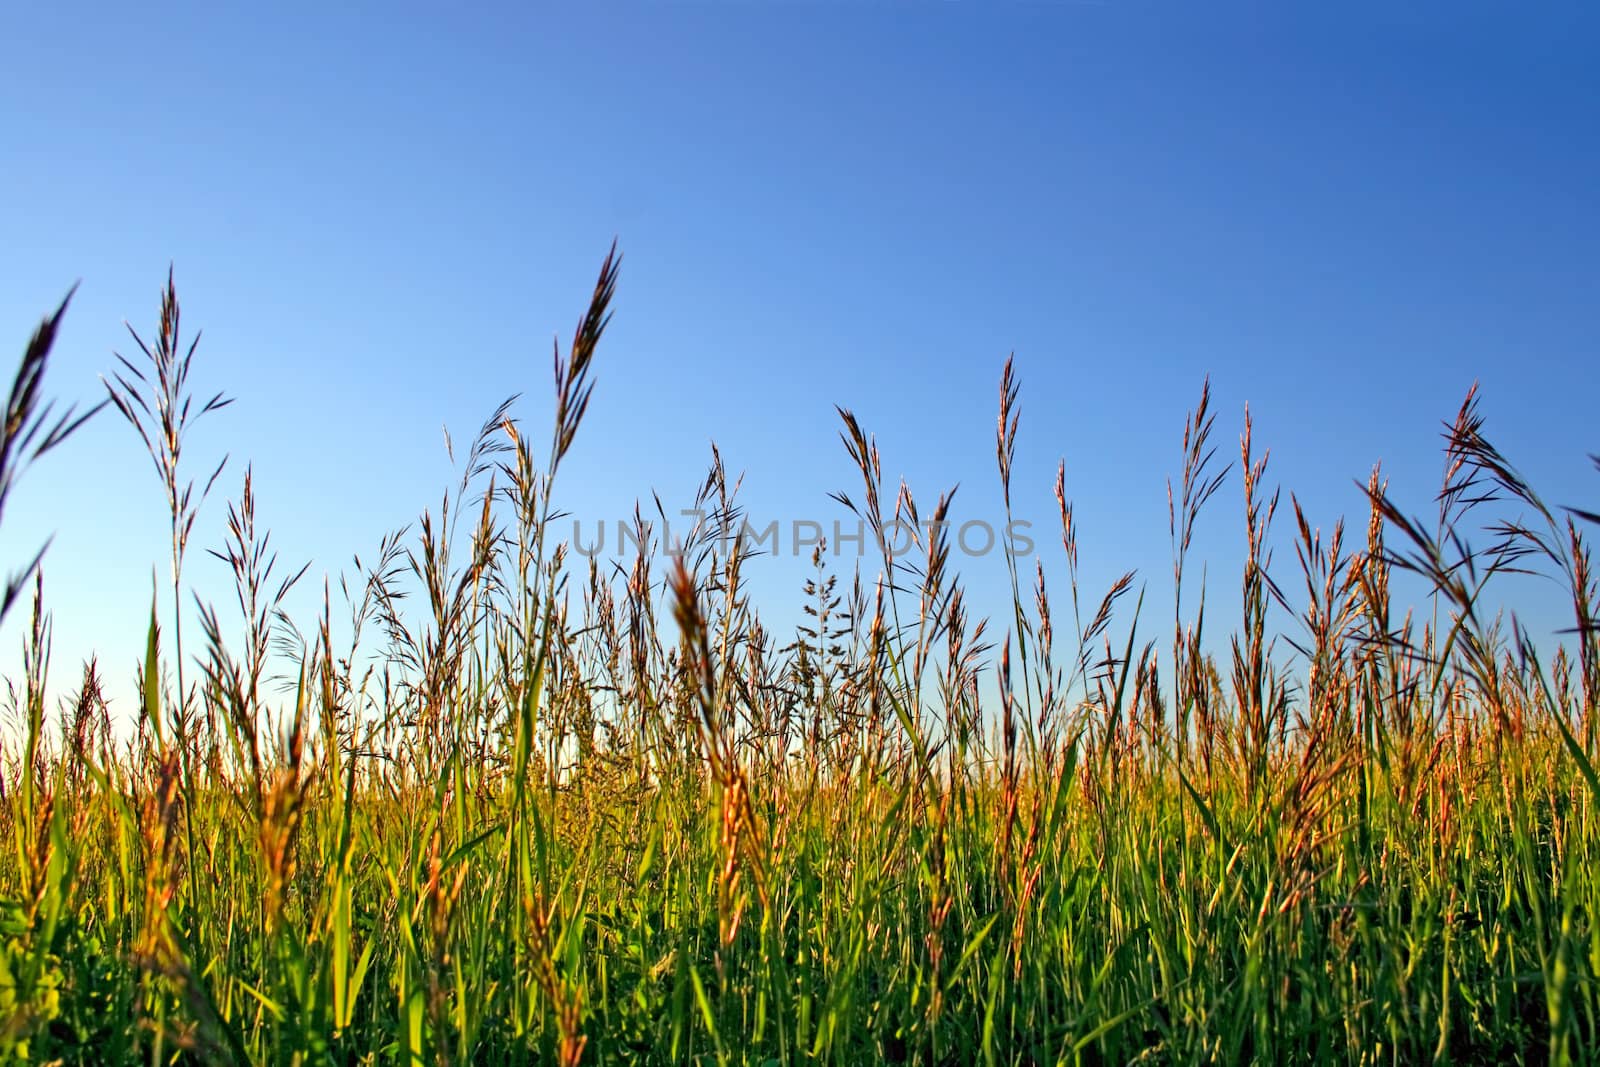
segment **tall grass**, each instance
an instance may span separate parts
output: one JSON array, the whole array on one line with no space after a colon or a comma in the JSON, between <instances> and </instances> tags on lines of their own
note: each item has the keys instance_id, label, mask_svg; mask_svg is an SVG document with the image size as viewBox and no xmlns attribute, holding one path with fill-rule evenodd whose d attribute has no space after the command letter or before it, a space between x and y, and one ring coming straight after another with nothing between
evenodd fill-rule
<instances>
[{"instance_id":1,"label":"tall grass","mask_svg":"<svg viewBox=\"0 0 1600 1067\"><path fill-rule=\"evenodd\" d=\"M1373 471L1363 538L1320 532L1275 489L1246 415L1236 465L1225 462L1207 389L1184 426L1170 514L1176 608L1169 635L1142 619L1131 573L1103 591L1083 589L1065 469L1057 475L1061 561L1028 569L1008 550L1011 611L999 624L973 617L951 558L947 495L928 500L884 481L876 442L847 410L841 435L861 482L837 498L881 535L899 520L919 531L913 548L841 576L816 552L803 627L772 632L748 596L741 507L718 456L700 491L703 519L669 558L639 513L639 550L614 570L573 558L551 535L561 466L582 426L618 276L613 252L569 346L554 358L555 422L545 445L502 404L465 451L462 480L412 529L392 533L341 590L351 618L336 625L331 587L318 617L291 622L282 604L304 574L279 567L246 472L219 550L238 587L233 608L198 605L199 648L166 641L153 607L133 729L114 730L95 663L54 720L45 711L50 626L38 582L14 699L23 729L0 778L11 842L0 867L0 1056L50 1062L450 1063L1125 1063L1586 1061L1600 1045L1600 827L1596 823L1597 591L1583 513L1550 509L1487 439L1473 394L1449 427L1438 517L1405 515ZM176 290L169 278L155 341L111 383L111 399L148 446L172 520L172 606L182 619L184 552L213 473L197 490L179 463L185 425L224 403L190 399ZM1245 559L1234 616L1193 586L1192 543L1198 515L1231 478L1243 481ZM1576 638L1547 659L1525 629L1490 606L1501 575L1531 568L1556 576L1570 592ZM1008 512L1022 395L1009 363L1001 383L995 456ZM1391 602L1391 577L1403 570L1425 578L1430 599L1415 613ZM27 432L14 393L1 460L59 435ZM1273 562L1274 528L1287 522L1295 561ZM271 692L268 661L289 664L289 694Z\"/></svg>"}]
</instances>

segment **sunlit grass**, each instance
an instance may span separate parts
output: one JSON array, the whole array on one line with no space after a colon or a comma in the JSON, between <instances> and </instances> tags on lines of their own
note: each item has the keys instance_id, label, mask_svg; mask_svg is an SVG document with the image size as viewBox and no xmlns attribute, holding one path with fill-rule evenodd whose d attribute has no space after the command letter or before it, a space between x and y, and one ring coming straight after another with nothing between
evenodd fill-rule
<instances>
[{"instance_id":1,"label":"sunlit grass","mask_svg":"<svg viewBox=\"0 0 1600 1067\"><path fill-rule=\"evenodd\" d=\"M818 553L805 628L782 638L763 627L745 590L739 507L718 460L702 487L705 520L674 561L643 550L612 574L545 537L559 508L559 465L580 430L617 277L613 256L555 376L556 424L544 439L498 408L466 453L465 476L438 511L389 538L346 589L351 621L285 619L280 605L301 576L276 563L246 473L219 552L237 580L237 604L199 607L186 633L150 624L136 724L113 731L94 663L61 709L46 708L49 621L30 567L6 591L35 589L22 676L12 681L20 748L6 749L0 806L11 837L0 866L0 1057L59 1062L446 1063L1146 1063L1586 1061L1600 1044L1600 828L1596 827L1597 590L1581 528L1596 516L1550 510L1488 441L1472 395L1451 427L1438 516L1424 522L1399 512L1374 472L1364 531L1318 533L1275 491L1246 421L1236 464L1216 452L1207 391L1184 426L1171 514L1177 618L1141 619L1131 577L1081 596L1070 488L1058 479L1062 568L1035 572L1009 557L1012 611L986 625L969 616L941 519L947 507L883 482L874 441L846 411L843 438L862 480L838 498L873 530L921 519L912 552L838 577ZM226 402L190 398L176 292L169 279L156 338L111 384L111 399L148 445L172 519L171 604L186 604L182 567L196 511L219 475L193 480L180 451L185 425ZM1194 519L1225 480L1243 478L1248 552L1232 617L1185 582ZM1489 604L1502 572L1534 567L1570 589L1576 636L1548 658ZM7 423L1 489L76 423L44 423L37 389L53 330L30 345ZM1008 364L1001 385L996 455L1008 510L1020 394ZM1422 576L1434 593L1415 617L1389 597L1396 569ZM1296 560L1268 565L1273 524L1289 523ZM286 661L295 684L284 697L267 680Z\"/></svg>"}]
</instances>

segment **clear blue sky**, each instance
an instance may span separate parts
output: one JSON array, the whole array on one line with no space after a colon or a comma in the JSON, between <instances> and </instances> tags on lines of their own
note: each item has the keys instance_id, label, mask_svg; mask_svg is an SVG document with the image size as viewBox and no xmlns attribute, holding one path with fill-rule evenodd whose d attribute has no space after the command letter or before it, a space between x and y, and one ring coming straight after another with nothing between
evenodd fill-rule
<instances>
[{"instance_id":1,"label":"clear blue sky","mask_svg":"<svg viewBox=\"0 0 1600 1067\"><path fill-rule=\"evenodd\" d=\"M879 437L890 479L905 475L925 500L959 480L961 518L999 515L992 454L996 382L1005 353L1016 350L1025 411L1015 493L1049 549L1056 458L1066 457L1090 586L1138 566L1159 606L1167 589L1166 477L1177 469L1182 418L1210 373L1223 455L1231 454L1247 400L1275 474L1323 524L1362 505L1353 483L1381 458L1401 495L1425 510L1439 476L1438 428L1477 378L1495 439L1557 503L1597 504L1594 353L1600 310L1600 18L1589 5L1004 4L927 2L545 5L208 5L192 9L11 3L0 14L6 61L0 108L0 333L13 354L74 279L83 279L48 382L53 394L90 401L127 340L122 319L149 333L168 262L175 263L186 323L204 328L196 382L240 398L191 439L196 460L233 453L226 494L253 459L262 513L287 559L333 573L437 498L451 480L439 427L465 438L507 393L525 392L522 414L541 427L549 410L550 336L569 334L613 235L626 253L614 327L601 354L594 402L560 492L575 514L615 518L652 489L685 504L715 438L759 518L840 517L826 491L856 488L831 404L852 406ZM109 414L35 472L8 510L0 548L9 561L54 529L46 576L57 625L58 682L94 647L117 675L130 675L165 534L160 492L130 430ZM1216 617L1233 616L1241 528L1236 478L1205 524ZM222 501L215 498L198 526L190 573L220 601ZM791 559L760 577L793 605L805 568ZM997 565L971 564L983 606L999 610ZM1052 588L1065 596L1059 552L1050 553ZM0 635L12 663L18 617Z\"/></svg>"}]
</instances>

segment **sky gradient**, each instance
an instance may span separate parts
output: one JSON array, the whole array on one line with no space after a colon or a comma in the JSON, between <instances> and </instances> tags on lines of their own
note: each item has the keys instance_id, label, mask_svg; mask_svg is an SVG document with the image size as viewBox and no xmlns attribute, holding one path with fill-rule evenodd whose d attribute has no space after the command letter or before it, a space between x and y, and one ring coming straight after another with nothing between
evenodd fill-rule
<instances>
[{"instance_id":1,"label":"sky gradient","mask_svg":"<svg viewBox=\"0 0 1600 1067\"><path fill-rule=\"evenodd\" d=\"M1178 470L1183 417L1211 375L1221 455L1231 457L1247 402L1274 481L1299 494L1313 523L1364 519L1357 482L1381 459L1399 497L1426 512L1440 476L1439 427L1478 380L1492 438L1556 504L1600 505L1593 384L1600 286L1600 16L1584 5L1331 5L927 2L737 3L439 7L386 4L240 10L17 4L0 11L8 64L0 104L0 332L15 358L40 316L81 278L47 383L52 395L93 403L131 324L148 337L168 265L174 265L186 326L203 328L196 388L239 398L195 430L192 468L234 457L196 531L189 572L201 594L225 602L224 566L208 557L247 460L284 563L334 575L453 484L440 427L462 440L510 393L542 441L550 407L550 337L568 337L613 237L625 253L615 321L599 357L594 402L558 491L574 517L615 520L653 490L686 505L716 440L756 522L844 518L826 493L857 488L832 405L851 407L878 438L890 482L904 476L925 502L959 481L956 517L999 520L993 437L998 374L1013 350L1024 392L1015 492L1058 591L1064 587L1050 487L1064 457L1090 590L1132 566L1149 582L1154 637L1169 610L1166 478ZM131 673L166 536L161 492L131 430L109 411L33 472L8 507L0 554L9 563L54 531L46 572L61 683L97 648L114 679ZM1210 509L1199 539L1224 620L1234 613L1242 525L1236 477ZM772 597L797 605L805 561L786 559L756 575ZM967 561L981 611L1004 609L995 559ZM8 670L23 629L17 615L0 632ZM1292 568L1288 522L1279 522L1279 561Z\"/></svg>"}]
</instances>

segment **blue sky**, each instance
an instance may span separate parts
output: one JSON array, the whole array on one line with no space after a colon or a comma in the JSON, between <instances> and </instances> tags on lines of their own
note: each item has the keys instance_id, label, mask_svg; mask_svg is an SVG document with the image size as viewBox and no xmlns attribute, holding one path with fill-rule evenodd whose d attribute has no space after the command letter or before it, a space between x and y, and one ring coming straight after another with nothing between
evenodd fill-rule
<instances>
[{"instance_id":1,"label":"blue sky","mask_svg":"<svg viewBox=\"0 0 1600 1067\"><path fill-rule=\"evenodd\" d=\"M187 324L204 328L196 384L239 398L193 435L196 461L233 454L226 494L253 460L262 514L285 558L333 574L437 499L451 479L440 427L463 439L510 392L536 427L548 418L551 335L568 336L613 236L626 254L615 322L599 360L594 404L559 491L574 515L614 519L651 491L685 504L716 439L758 520L843 517L826 492L856 487L831 405L853 407L879 439L889 479L907 478L922 500L959 481L958 517L997 518L993 414L1000 365L1015 350L1024 396L1015 496L1050 548L1055 463L1065 457L1091 589L1136 566L1162 605L1168 569L1165 479L1177 470L1183 416L1211 374L1222 454L1231 455L1246 401L1281 481L1322 525L1362 507L1354 482L1382 459L1400 496L1426 510L1439 476L1438 428L1478 379L1494 438L1556 503L1596 505L1593 352L1600 322L1600 16L1582 6L975 3L757 3L308 7L8 5L0 15L8 62L0 105L0 327L17 353L41 314L82 278L48 383L56 395L90 402L127 339L122 320L149 334L167 264L174 263ZM108 414L34 472L8 509L0 549L9 561L55 530L46 566L61 681L95 648L114 674L130 674L166 532L159 488L129 428ZM1218 612L1232 610L1242 532L1235 478L1201 531ZM221 498L201 516L189 574L221 601ZM759 574L781 611L798 602L804 562L786 559ZM981 606L1003 608L997 560L969 563ZM1055 552L1045 558L1059 599L1066 580Z\"/></svg>"}]
</instances>

